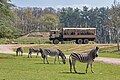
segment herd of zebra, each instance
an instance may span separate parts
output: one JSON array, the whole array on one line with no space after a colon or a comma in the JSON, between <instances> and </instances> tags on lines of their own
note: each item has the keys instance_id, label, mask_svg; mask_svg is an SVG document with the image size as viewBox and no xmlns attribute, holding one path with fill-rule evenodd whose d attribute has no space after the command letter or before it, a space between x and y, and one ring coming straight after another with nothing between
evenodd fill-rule
<instances>
[{"instance_id":1,"label":"herd of zebra","mask_svg":"<svg viewBox=\"0 0 120 80\"><path fill-rule=\"evenodd\" d=\"M93 69L92 68L92 63L93 63L95 58L99 56L98 55L99 47L95 47L95 48L91 50L88 54L84 54L77 52L72 52L69 57L70 71L71 73L72 71L72 67L73 65L74 72L77 73L75 66L77 60L80 62L87 63L86 70L86 74L87 72L88 67L90 64L91 70L91 72L94 73ZM48 65L49 63L49 62L47 58L49 57L47 56L54 56L55 57L54 60L54 65L56 63L56 59L57 57L60 64L59 57L59 55L62 59L63 64L66 64L66 56L65 55L61 50L57 49L53 49L45 48L43 51L41 48L35 49L37 48L29 48L28 57L28 58L31 57L32 59L32 53L35 52L37 53L36 57L38 57L39 53L41 53L41 57L43 58L43 62L45 65L45 61L46 61ZM22 57L23 53L23 49L24 48L20 47L16 49L16 56L21 55Z\"/></svg>"}]
</instances>

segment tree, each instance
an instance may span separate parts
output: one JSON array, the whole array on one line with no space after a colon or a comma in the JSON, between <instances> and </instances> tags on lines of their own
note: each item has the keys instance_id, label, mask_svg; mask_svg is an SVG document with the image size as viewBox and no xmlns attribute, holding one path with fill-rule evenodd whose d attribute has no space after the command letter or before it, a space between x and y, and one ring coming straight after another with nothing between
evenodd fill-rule
<instances>
[{"instance_id":1,"label":"tree","mask_svg":"<svg viewBox=\"0 0 120 80\"><path fill-rule=\"evenodd\" d=\"M119 38L120 24L120 5L117 1L116 3L116 0L114 0L114 4L113 4L111 9L111 13L112 27L112 31L113 29L115 36L114 34L115 40L116 41L118 48L118 52L120 50L119 47Z\"/></svg>"},{"instance_id":2,"label":"tree","mask_svg":"<svg viewBox=\"0 0 120 80\"><path fill-rule=\"evenodd\" d=\"M0 0L0 8L3 7L7 9L9 9L11 7L16 6L14 5L11 3L10 4L11 0Z\"/></svg>"},{"instance_id":3,"label":"tree","mask_svg":"<svg viewBox=\"0 0 120 80\"><path fill-rule=\"evenodd\" d=\"M11 0L0 0L0 2L2 5L0 7L0 38L11 38L15 36L14 34L16 34L16 32L14 26L14 15L10 9L10 7L11 7L14 5L8 2L9 1Z\"/></svg>"},{"instance_id":4,"label":"tree","mask_svg":"<svg viewBox=\"0 0 120 80\"><path fill-rule=\"evenodd\" d=\"M59 22L59 18L55 15L51 14L44 14L40 19L40 29L45 31L49 31L53 29L57 29L58 27Z\"/></svg>"}]
</instances>

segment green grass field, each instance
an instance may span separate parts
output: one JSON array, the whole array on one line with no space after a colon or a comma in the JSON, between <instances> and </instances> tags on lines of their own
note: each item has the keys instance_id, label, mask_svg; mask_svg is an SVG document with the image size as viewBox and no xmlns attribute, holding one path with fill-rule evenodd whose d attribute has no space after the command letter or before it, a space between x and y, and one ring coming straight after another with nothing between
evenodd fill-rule
<instances>
[{"instance_id":1,"label":"green grass field","mask_svg":"<svg viewBox=\"0 0 120 80\"><path fill-rule=\"evenodd\" d=\"M116 58L120 58L120 53L99 53L99 57L103 57Z\"/></svg>"},{"instance_id":2,"label":"green grass field","mask_svg":"<svg viewBox=\"0 0 120 80\"><path fill-rule=\"evenodd\" d=\"M0 54L0 80L119 80L120 78L120 66L107 64L95 62L93 65L93 70L94 68L95 73L91 73L89 67L88 72L87 74L83 74L85 73L85 69L86 65L85 63L81 63L77 62L77 70L79 73L80 74L70 73L69 70L69 64L67 59L67 64L57 64L59 63L53 64L53 58L49 58L49 60L50 64L43 64L41 58L35 58L35 56L32 57L34 58L27 58L27 56L17 56L4 54Z\"/></svg>"}]
</instances>

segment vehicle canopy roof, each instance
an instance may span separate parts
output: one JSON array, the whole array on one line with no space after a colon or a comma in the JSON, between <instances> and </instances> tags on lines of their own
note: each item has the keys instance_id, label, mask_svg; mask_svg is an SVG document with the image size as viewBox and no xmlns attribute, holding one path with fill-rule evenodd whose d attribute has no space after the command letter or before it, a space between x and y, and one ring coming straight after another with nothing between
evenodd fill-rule
<instances>
[{"instance_id":1,"label":"vehicle canopy roof","mask_svg":"<svg viewBox=\"0 0 120 80\"><path fill-rule=\"evenodd\" d=\"M70 30L75 30L73 29L78 30L76 29L85 30L95 30L97 28L63 28L63 30L69 29Z\"/></svg>"}]
</instances>

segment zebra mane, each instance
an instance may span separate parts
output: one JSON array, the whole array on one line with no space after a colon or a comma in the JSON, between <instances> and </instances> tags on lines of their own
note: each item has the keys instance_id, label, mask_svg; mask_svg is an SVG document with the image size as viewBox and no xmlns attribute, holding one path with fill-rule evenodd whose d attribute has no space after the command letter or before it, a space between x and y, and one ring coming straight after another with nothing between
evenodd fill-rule
<instances>
[{"instance_id":1,"label":"zebra mane","mask_svg":"<svg viewBox=\"0 0 120 80\"><path fill-rule=\"evenodd\" d=\"M43 51L40 47L39 49L42 54L43 52Z\"/></svg>"},{"instance_id":2,"label":"zebra mane","mask_svg":"<svg viewBox=\"0 0 120 80\"><path fill-rule=\"evenodd\" d=\"M61 50L57 49L59 51L59 55L62 55L63 54Z\"/></svg>"},{"instance_id":3,"label":"zebra mane","mask_svg":"<svg viewBox=\"0 0 120 80\"><path fill-rule=\"evenodd\" d=\"M62 50L57 49L59 52L59 56L61 56L61 58L65 57L66 58L65 54L61 51Z\"/></svg>"}]
</instances>

